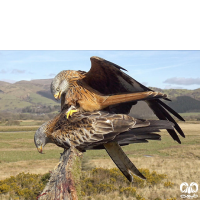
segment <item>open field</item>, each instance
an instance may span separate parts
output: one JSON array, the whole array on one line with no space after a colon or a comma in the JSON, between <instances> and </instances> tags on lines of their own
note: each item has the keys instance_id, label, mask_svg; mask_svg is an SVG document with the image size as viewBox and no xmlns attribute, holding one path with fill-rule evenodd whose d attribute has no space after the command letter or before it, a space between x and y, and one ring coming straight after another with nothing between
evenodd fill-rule
<instances>
[{"instance_id":1,"label":"open field","mask_svg":"<svg viewBox=\"0 0 200 200\"><path fill-rule=\"evenodd\" d=\"M169 199L173 197L180 199L181 192L180 191L180 184L185 181L189 184L192 182L200 183L200 124L196 123L186 122L188 123L179 123L187 138L181 138L182 143L181 145L173 141L173 140L166 131L161 131L162 141L153 141L143 144L134 144L124 147L123 148L129 157L138 168L145 168L153 172L154 170L159 173L166 174L168 178L175 185L171 188L166 188L161 185L154 187L147 187L143 188L138 191L146 199L153 200L159 197L162 199ZM22 132L23 128L34 128L31 130L36 130L38 126L25 126L7 127L1 126L0 130L5 129L0 134L0 180L4 179L12 175L16 175L21 172L38 173L43 174L54 169L59 160L60 154L63 150L60 148L52 144L48 144L44 149L44 154L39 154L35 147L33 138L35 131ZM83 157L86 168L96 167L111 168L115 167L112 161L104 150L97 150L95 151L87 151ZM117 198L114 193L110 195L106 195L106 199L122 199L123 198ZM23 121L24 125L37 123L33 121L27 122ZM95 199L105 199L102 195L96 195ZM16 130L21 132L10 133L12 127L12 131ZM200 196L200 191L196 194Z\"/></svg>"},{"instance_id":2,"label":"open field","mask_svg":"<svg viewBox=\"0 0 200 200\"><path fill-rule=\"evenodd\" d=\"M191 116L196 116L200 115L200 112L189 112L187 113L179 113L182 117Z\"/></svg>"}]
</instances>

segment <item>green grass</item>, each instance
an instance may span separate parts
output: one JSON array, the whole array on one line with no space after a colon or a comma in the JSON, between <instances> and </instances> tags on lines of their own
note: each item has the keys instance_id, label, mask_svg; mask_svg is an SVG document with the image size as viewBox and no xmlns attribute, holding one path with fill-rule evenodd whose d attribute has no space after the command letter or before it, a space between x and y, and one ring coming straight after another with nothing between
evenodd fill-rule
<instances>
[{"instance_id":1,"label":"green grass","mask_svg":"<svg viewBox=\"0 0 200 200\"><path fill-rule=\"evenodd\" d=\"M44 147L45 154L41 156L37 151L35 147L33 137L34 139L35 130L30 132L18 132L12 133L6 132L0 133L0 150L5 148L10 149L15 149L18 151L9 151L1 152L0 159L1 160L8 162L23 160L38 159L42 159L59 158L60 154L63 151L62 148L55 147L58 149L53 150L49 150L50 145L48 144ZM187 135L187 139L181 138L182 143L181 145L174 141L169 135L166 131L161 131L161 141L150 141L147 143L137 143L122 147L129 157L139 157L147 155L169 156L171 155L164 150L168 149L185 148L189 145L196 145L200 143L200 136L192 135ZM109 158L108 153L104 150L90 150L84 153L84 157L88 159ZM36 130L38 128L32 127Z\"/></svg>"},{"instance_id":2,"label":"green grass","mask_svg":"<svg viewBox=\"0 0 200 200\"><path fill-rule=\"evenodd\" d=\"M182 117L191 116L196 116L200 115L200 112L190 112L188 113L179 113Z\"/></svg>"},{"instance_id":3,"label":"green grass","mask_svg":"<svg viewBox=\"0 0 200 200\"><path fill-rule=\"evenodd\" d=\"M6 132L4 133L0 133L0 149L5 148L11 149L15 149L18 151L9 151L1 152L0 159L1 160L8 162L23 160L38 159L42 159L59 158L61 151L62 153L62 148L58 148L58 150L48 150L49 144L44 147L45 154L41 155L36 150L33 139L35 132L22 132L10 133ZM148 143L137 144L133 144L123 147L124 151L131 157L138 157L146 155L151 155L155 154L158 155L167 156L166 152L161 152L159 151L169 147L177 146L178 144L173 141L170 136L165 135L162 137L162 141L151 141ZM84 155L87 159L104 158L110 158L105 150L88 150ZM187 144L192 144L192 142L199 142L191 137L187 139Z\"/></svg>"},{"instance_id":4,"label":"green grass","mask_svg":"<svg viewBox=\"0 0 200 200\"><path fill-rule=\"evenodd\" d=\"M42 125L45 121L35 120L23 120L25 121L21 121L20 124L22 126L38 126Z\"/></svg>"},{"instance_id":5,"label":"green grass","mask_svg":"<svg viewBox=\"0 0 200 200\"><path fill-rule=\"evenodd\" d=\"M31 93L33 94L30 94L30 101L35 104L39 103L47 105L58 105L58 103L56 103L56 102L52 100L47 98L35 93Z\"/></svg>"},{"instance_id":6,"label":"green grass","mask_svg":"<svg viewBox=\"0 0 200 200\"><path fill-rule=\"evenodd\" d=\"M42 154L38 153L37 149L35 147L35 150L16 151L7 151L1 152L0 156L0 160L4 162L14 162L21 161L36 160L56 159L59 159L60 157L60 153L64 151L62 149L56 150L46 150L44 154Z\"/></svg>"},{"instance_id":7,"label":"green grass","mask_svg":"<svg viewBox=\"0 0 200 200\"><path fill-rule=\"evenodd\" d=\"M21 99L14 99L16 100L10 99L1 99L0 108L0 110L12 111L13 109L17 109L24 108L28 106L31 106L32 104L28 102L20 100Z\"/></svg>"},{"instance_id":8,"label":"green grass","mask_svg":"<svg viewBox=\"0 0 200 200\"><path fill-rule=\"evenodd\" d=\"M0 132L11 132L26 131L35 131L41 126L34 126L26 127L20 126L22 127L18 126L16 127L14 126L0 126Z\"/></svg>"},{"instance_id":9,"label":"green grass","mask_svg":"<svg viewBox=\"0 0 200 200\"><path fill-rule=\"evenodd\" d=\"M161 136L161 141L150 141L147 143L138 143L132 144L122 147L123 149L129 157L139 157L147 155L170 156L170 154L166 151L162 151L168 149L187 148L188 145L195 145L200 144L200 136L192 135L186 135L186 138L179 137L182 143L183 144L179 144L171 138L171 137L166 131L162 131ZM88 150L84 155L87 159L104 158L110 158L105 150Z\"/></svg>"},{"instance_id":10,"label":"green grass","mask_svg":"<svg viewBox=\"0 0 200 200\"><path fill-rule=\"evenodd\" d=\"M18 139L33 139L33 136L35 132L18 132L12 133L7 132L3 133L0 133L0 140L3 141L1 140L12 141Z\"/></svg>"},{"instance_id":11,"label":"green grass","mask_svg":"<svg viewBox=\"0 0 200 200\"><path fill-rule=\"evenodd\" d=\"M44 154L39 154L35 146L34 141L34 136L35 132L24 132L10 133L6 132L4 133L0 133L0 161L7 162L25 161L28 160L36 160L55 159L53 158L59 159L61 151L62 153L64 149L58 147L54 145L49 145L46 146L47 148L44 148ZM48 146L53 146L53 149L49 149L48 150Z\"/></svg>"}]
</instances>

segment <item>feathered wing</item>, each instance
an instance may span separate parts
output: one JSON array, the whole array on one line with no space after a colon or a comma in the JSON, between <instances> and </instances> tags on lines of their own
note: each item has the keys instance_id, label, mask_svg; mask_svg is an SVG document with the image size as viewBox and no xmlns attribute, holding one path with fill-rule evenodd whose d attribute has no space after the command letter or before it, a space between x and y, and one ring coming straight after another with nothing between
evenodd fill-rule
<instances>
[{"instance_id":1,"label":"feathered wing","mask_svg":"<svg viewBox=\"0 0 200 200\"><path fill-rule=\"evenodd\" d=\"M117 142L112 142L104 144L104 146L107 152L113 161L120 170L129 181L132 182L133 180L133 178L131 174L130 175L130 171L134 174L143 179L146 179L139 171L136 167L130 160L124 152L120 146Z\"/></svg>"},{"instance_id":2,"label":"feathered wing","mask_svg":"<svg viewBox=\"0 0 200 200\"><path fill-rule=\"evenodd\" d=\"M86 74L83 80L93 88L98 91L105 95L109 95L125 93L141 92L148 91L152 91L152 90L143 85L128 75L123 72L125 69L113 63L98 57L90 57L92 63L90 71ZM171 116L170 113L177 117L180 120L185 121L177 112L172 109L159 99L155 99L153 100L146 100L146 102L153 111L158 118L162 120L167 120L173 122L176 130L171 131L168 130L169 134L171 135L173 139L180 143L181 143L176 131L181 135L181 136L185 137L184 133L176 122ZM112 106L112 110L116 113L121 113L128 114L131 108L136 102L132 103L121 104L116 106Z\"/></svg>"},{"instance_id":3,"label":"feathered wing","mask_svg":"<svg viewBox=\"0 0 200 200\"><path fill-rule=\"evenodd\" d=\"M68 119L65 118L65 114L63 113L60 118L55 125L53 130L54 134L57 130L60 130L60 135L54 135L55 138L59 138L61 144L65 142L67 137L71 142L70 143L81 150L85 150L103 148L103 144L107 143L112 141L117 142L121 145L125 145L133 143L141 142L145 142L148 140L160 140L160 135L154 133L160 132L160 129L174 130L174 124L166 120L148 120L136 119L130 116L122 114L112 114L108 112L102 111L97 111L95 112L86 112L80 113L80 112L73 114L73 116Z\"/></svg>"},{"instance_id":4,"label":"feathered wing","mask_svg":"<svg viewBox=\"0 0 200 200\"><path fill-rule=\"evenodd\" d=\"M54 132L48 136L53 141L59 146L64 148L68 148L73 145L78 149L82 151L94 149L105 149L118 168L119 168L129 181L132 181L132 177L131 172L143 179L146 179L139 171L126 155L121 148L120 145L127 145L132 143L145 142L149 140L160 140L160 135L155 133L160 131L160 129L166 129L173 130L173 123L166 120L146 120L136 119L130 116L122 114L111 114L107 112L103 111L98 111L96 112L92 112L76 113L70 118L66 120L63 114L55 127Z\"/></svg>"}]
</instances>

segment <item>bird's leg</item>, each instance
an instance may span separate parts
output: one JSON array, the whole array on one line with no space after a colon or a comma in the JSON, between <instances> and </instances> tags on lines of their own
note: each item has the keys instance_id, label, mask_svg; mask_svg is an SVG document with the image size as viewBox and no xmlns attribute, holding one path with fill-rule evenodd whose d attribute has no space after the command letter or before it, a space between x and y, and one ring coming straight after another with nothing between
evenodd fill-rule
<instances>
[{"instance_id":1,"label":"bird's leg","mask_svg":"<svg viewBox=\"0 0 200 200\"><path fill-rule=\"evenodd\" d=\"M71 110L66 113L67 120L69 117L70 115L71 117L73 113L78 112L78 110Z\"/></svg>"},{"instance_id":2,"label":"bird's leg","mask_svg":"<svg viewBox=\"0 0 200 200\"><path fill-rule=\"evenodd\" d=\"M74 106L71 106L66 113L66 117L67 119L72 116L72 114L79 111L77 108L76 110Z\"/></svg>"}]
</instances>

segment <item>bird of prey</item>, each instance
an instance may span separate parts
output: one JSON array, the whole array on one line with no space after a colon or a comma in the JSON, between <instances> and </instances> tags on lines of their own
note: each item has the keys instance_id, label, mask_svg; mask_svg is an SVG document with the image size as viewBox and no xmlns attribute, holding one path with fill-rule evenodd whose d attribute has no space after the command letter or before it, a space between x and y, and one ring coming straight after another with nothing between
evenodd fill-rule
<instances>
[{"instance_id":1,"label":"bird of prey","mask_svg":"<svg viewBox=\"0 0 200 200\"><path fill-rule=\"evenodd\" d=\"M146 142L149 140L160 140L160 135L155 132L160 132L160 129L166 129L173 130L174 124L166 120L148 120L136 119L130 116L123 114L113 114L106 111L82 112L76 112L73 116L66 120L65 112L67 111L64 110L53 119L43 124L36 132L34 138L35 144L39 152L42 153L44 146L48 143L55 143L56 145L65 149L68 149L72 146L83 152L87 150L96 149L106 149L107 152L117 166L129 181L133 179L130 171L139 177L145 180L145 178L139 171L135 166L129 159L123 151L120 146L127 145L133 143L141 143Z\"/></svg>"},{"instance_id":2,"label":"bird of prey","mask_svg":"<svg viewBox=\"0 0 200 200\"><path fill-rule=\"evenodd\" d=\"M65 105L72 106L70 105L78 106L85 111L107 110L107 111L116 113L129 114L132 105L136 104L138 100L144 100L152 110L157 117L161 120L166 120L170 121L175 124L175 130L167 129L172 138L179 143L181 143L176 131L183 137L185 137L183 132L179 126L170 114L172 114L180 120L184 121L184 119L175 111L158 98L163 98L166 100L170 100L160 93L156 93L150 89L146 87L122 71L125 69L115 64L101 58L94 56L90 58L92 64L91 68L88 72L68 70L63 71L56 75L51 84L51 91L55 98L57 99L61 98L61 108L64 109ZM76 111L71 110L68 114L69 115Z\"/></svg>"},{"instance_id":3,"label":"bird of prey","mask_svg":"<svg viewBox=\"0 0 200 200\"><path fill-rule=\"evenodd\" d=\"M88 111L92 112L93 111L102 110L110 106L120 104L120 103L135 102L141 100L156 99L161 98L165 98L168 96L159 92L148 91L144 92L130 93L125 93L113 94L113 93L106 95L100 92L92 87L86 83L85 79L86 77L82 71L66 70L59 73L53 80L51 84L51 90L55 98L59 100L61 96L61 109L64 105L80 107L79 109L83 111ZM69 112L76 112L74 109Z\"/></svg>"}]
</instances>

